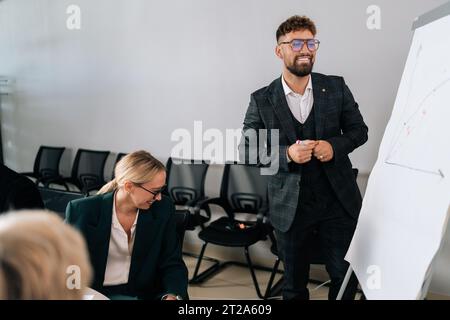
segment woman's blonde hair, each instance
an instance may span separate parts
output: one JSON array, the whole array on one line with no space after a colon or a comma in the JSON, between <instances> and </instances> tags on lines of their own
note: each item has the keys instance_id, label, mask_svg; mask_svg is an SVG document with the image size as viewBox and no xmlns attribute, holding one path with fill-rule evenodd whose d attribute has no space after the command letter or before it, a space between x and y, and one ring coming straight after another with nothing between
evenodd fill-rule
<instances>
[{"instance_id":1,"label":"woman's blonde hair","mask_svg":"<svg viewBox=\"0 0 450 320\"><path fill-rule=\"evenodd\" d=\"M82 299L85 288L90 284L92 272L87 249L84 239L78 231L65 223L57 214L43 210L29 210L6 213L0 217L0 299L26 300L35 299L56 299L60 300L73 299Z\"/></svg>"},{"instance_id":2,"label":"woman's blonde hair","mask_svg":"<svg viewBox=\"0 0 450 320\"><path fill-rule=\"evenodd\" d=\"M114 191L125 184L126 180L133 183L140 184L146 183L152 180L158 172L166 169L163 164L146 151L140 150L141 151L136 151L125 156L116 164L114 172L115 178L106 184L99 190L97 194L102 194Z\"/></svg>"}]
</instances>

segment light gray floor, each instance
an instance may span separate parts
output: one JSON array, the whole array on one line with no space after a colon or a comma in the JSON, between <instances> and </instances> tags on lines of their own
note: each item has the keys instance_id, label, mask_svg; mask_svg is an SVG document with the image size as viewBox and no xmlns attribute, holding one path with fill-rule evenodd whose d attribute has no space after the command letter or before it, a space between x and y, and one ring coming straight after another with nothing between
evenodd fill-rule
<instances>
[{"instance_id":1,"label":"light gray floor","mask_svg":"<svg viewBox=\"0 0 450 320\"><path fill-rule=\"evenodd\" d=\"M248 268L237 266L229 266L224 269L203 283L198 285L189 285L189 295L192 300L225 299L229 300L240 299L258 299L252 280L250 273ZM319 287L315 284L310 284L310 298L316 300L327 300L328 288L324 287ZM264 293L270 276L270 272L260 271L256 271L256 275L262 292ZM189 276L191 279L195 267L196 259L184 255L184 259L189 271ZM327 281L327 276L320 270L312 269L311 274L316 279ZM206 261L202 263L202 269L207 268L210 264ZM276 275L275 282L279 279L280 275Z\"/></svg>"},{"instance_id":2,"label":"light gray floor","mask_svg":"<svg viewBox=\"0 0 450 320\"><path fill-rule=\"evenodd\" d=\"M195 300L214 300L218 299L231 300L239 300L243 299L247 300L258 299L251 277L249 270L246 268L238 266L229 266L224 269L203 283L198 285L189 285L189 290L190 299ZM311 300L326 300L328 293L328 287L310 283L309 287ZM260 285L261 291L264 293L271 273L263 271L255 271ZM319 268L312 266L311 271L311 278L323 281L328 281L327 273ZM196 259L190 257L184 256L184 260L189 270L189 276L191 279L195 267ZM428 300L450 300L450 296L446 296L430 293L427 297ZM202 262L202 270L210 265L207 261ZM281 276L277 275L275 282ZM274 299L281 299L281 297L274 297ZM359 299L359 294L356 298Z\"/></svg>"}]
</instances>

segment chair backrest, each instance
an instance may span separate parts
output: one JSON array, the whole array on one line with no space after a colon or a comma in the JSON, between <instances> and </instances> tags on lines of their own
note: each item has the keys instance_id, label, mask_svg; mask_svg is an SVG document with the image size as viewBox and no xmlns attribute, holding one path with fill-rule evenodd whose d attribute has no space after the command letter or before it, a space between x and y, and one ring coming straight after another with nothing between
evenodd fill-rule
<instances>
[{"instance_id":1,"label":"chair backrest","mask_svg":"<svg viewBox=\"0 0 450 320\"><path fill-rule=\"evenodd\" d=\"M127 155L127 153L118 153L116 160L114 164L113 171L112 170L111 180L115 178L115 168L117 164L123 157Z\"/></svg>"},{"instance_id":2,"label":"chair backrest","mask_svg":"<svg viewBox=\"0 0 450 320\"><path fill-rule=\"evenodd\" d=\"M84 197L83 193L71 192L64 190L60 190L42 187L38 187L43 202L46 209L56 212L63 218L65 217L65 212L67 205L70 201Z\"/></svg>"},{"instance_id":3,"label":"chair backrest","mask_svg":"<svg viewBox=\"0 0 450 320\"><path fill-rule=\"evenodd\" d=\"M205 197L204 187L207 170L209 165L204 162L198 163L191 160L184 160L176 159L175 161L171 158L169 158L166 166L167 168L167 192L176 205L185 205L188 201L193 203Z\"/></svg>"},{"instance_id":4,"label":"chair backrest","mask_svg":"<svg viewBox=\"0 0 450 320\"><path fill-rule=\"evenodd\" d=\"M235 213L239 212L256 214L266 207L267 210L268 200L267 188L268 182L268 176L262 175L259 167L243 165L244 164L226 164L224 170L221 188L221 197L229 211L228 213Z\"/></svg>"},{"instance_id":5,"label":"chair backrest","mask_svg":"<svg viewBox=\"0 0 450 320\"><path fill-rule=\"evenodd\" d=\"M62 155L65 149L65 147L40 146L40 147L36 156L34 164L33 173L37 176L45 178L59 176L59 166Z\"/></svg>"},{"instance_id":6,"label":"chair backrest","mask_svg":"<svg viewBox=\"0 0 450 320\"><path fill-rule=\"evenodd\" d=\"M110 152L108 151L101 151L82 149L78 149L74 162L72 170L72 179L78 182L78 187L81 189L87 189L92 186L100 186L105 184L104 175L104 169L107 158Z\"/></svg>"}]
</instances>

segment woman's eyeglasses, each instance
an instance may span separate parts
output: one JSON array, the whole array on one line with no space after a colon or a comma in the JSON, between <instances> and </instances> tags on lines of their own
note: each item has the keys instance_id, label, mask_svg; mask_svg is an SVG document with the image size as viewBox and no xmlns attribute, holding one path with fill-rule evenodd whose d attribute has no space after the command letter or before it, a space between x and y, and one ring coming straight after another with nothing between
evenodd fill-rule
<instances>
[{"instance_id":1,"label":"woman's eyeglasses","mask_svg":"<svg viewBox=\"0 0 450 320\"><path fill-rule=\"evenodd\" d=\"M137 184L134 184L138 187L145 190L146 191L152 194L154 198L155 198L165 190L166 186L165 184L162 188L161 188L157 190L153 191L146 188L141 185Z\"/></svg>"}]
</instances>

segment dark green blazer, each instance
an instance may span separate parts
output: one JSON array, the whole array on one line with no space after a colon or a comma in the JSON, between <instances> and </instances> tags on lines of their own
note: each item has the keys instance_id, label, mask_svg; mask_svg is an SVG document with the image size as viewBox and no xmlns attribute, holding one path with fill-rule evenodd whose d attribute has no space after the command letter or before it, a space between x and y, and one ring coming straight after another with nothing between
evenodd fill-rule
<instances>
[{"instance_id":1,"label":"dark green blazer","mask_svg":"<svg viewBox=\"0 0 450 320\"><path fill-rule=\"evenodd\" d=\"M188 276L187 269L182 259L181 245L176 233L176 225L174 213L175 209L173 202L167 197L163 196L161 201L154 202L149 210L141 210L138 218L127 288L128 294L143 299L159 299L165 294L170 293L180 295L186 299L188 298L187 291ZM109 247L111 229L114 192L71 201L68 205L66 211L66 221L81 231L86 240L94 273L93 289L102 292Z\"/></svg>"}]
</instances>

